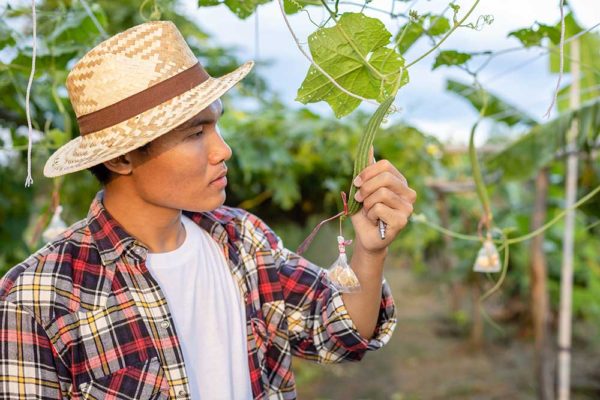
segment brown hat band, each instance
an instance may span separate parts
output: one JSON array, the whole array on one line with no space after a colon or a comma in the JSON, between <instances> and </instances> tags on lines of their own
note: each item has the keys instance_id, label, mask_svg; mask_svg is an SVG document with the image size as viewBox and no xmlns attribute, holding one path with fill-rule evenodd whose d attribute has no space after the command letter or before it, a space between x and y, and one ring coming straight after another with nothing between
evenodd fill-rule
<instances>
[{"instance_id":1,"label":"brown hat band","mask_svg":"<svg viewBox=\"0 0 600 400\"><path fill-rule=\"evenodd\" d=\"M134 117L171 99L186 92L204 82L210 77L200 64L199 62L193 66L181 72L142 91L104 108L78 117L78 122L81 136L110 127Z\"/></svg>"}]
</instances>

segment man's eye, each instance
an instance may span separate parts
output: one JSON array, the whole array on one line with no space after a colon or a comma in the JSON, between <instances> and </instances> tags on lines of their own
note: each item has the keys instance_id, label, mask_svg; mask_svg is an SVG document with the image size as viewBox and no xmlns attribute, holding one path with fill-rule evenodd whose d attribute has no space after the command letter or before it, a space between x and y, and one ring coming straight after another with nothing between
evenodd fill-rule
<instances>
[{"instance_id":1,"label":"man's eye","mask_svg":"<svg viewBox=\"0 0 600 400\"><path fill-rule=\"evenodd\" d=\"M191 137L197 137L202 135L203 131L204 130L200 130L195 132L191 135L189 136Z\"/></svg>"}]
</instances>

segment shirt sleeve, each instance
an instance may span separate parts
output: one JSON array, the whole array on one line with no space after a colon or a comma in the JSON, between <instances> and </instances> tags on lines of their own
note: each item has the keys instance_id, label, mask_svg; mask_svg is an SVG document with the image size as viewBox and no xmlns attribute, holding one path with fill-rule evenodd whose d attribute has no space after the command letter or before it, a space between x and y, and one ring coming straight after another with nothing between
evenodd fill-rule
<instances>
[{"instance_id":1,"label":"shirt sleeve","mask_svg":"<svg viewBox=\"0 0 600 400\"><path fill-rule=\"evenodd\" d=\"M275 245L271 245L286 303L285 307L292 353L297 356L321 363L334 363L348 361L358 361L362 359L366 351L379 349L389 342L397 322L395 306L389 285L384 278L378 319L374 335L369 341L360 335L345 306L341 294L331 283L325 270L284 247L280 238L271 231L271 237Z\"/></svg>"},{"instance_id":2,"label":"shirt sleeve","mask_svg":"<svg viewBox=\"0 0 600 400\"><path fill-rule=\"evenodd\" d=\"M10 302L0 299L0 372L0 399L62 399L62 394L54 357L53 347L43 328L29 312Z\"/></svg>"}]
</instances>

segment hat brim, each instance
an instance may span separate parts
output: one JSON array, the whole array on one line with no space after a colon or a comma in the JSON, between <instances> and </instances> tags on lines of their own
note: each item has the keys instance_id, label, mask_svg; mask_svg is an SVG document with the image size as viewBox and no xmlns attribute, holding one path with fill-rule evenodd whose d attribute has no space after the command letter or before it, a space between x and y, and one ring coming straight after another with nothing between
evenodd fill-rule
<instances>
[{"instance_id":1,"label":"hat brim","mask_svg":"<svg viewBox=\"0 0 600 400\"><path fill-rule=\"evenodd\" d=\"M132 118L105 129L75 138L58 149L47 161L44 168L44 175L49 178L56 177L86 169L112 159L140 147L175 128L199 113L220 97L248 74L254 65L252 60L242 65L232 72L218 78L210 78L201 84L180 95L173 98Z\"/></svg>"}]
</instances>

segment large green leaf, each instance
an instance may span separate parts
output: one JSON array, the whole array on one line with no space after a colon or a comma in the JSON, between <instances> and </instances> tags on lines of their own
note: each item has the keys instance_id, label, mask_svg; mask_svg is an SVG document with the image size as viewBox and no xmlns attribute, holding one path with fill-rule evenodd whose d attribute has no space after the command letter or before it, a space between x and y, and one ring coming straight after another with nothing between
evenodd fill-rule
<instances>
[{"instance_id":1,"label":"large green leaf","mask_svg":"<svg viewBox=\"0 0 600 400\"><path fill-rule=\"evenodd\" d=\"M529 133L524 135L500 152L486 159L486 168L493 170L502 170L504 178L516 180L531 178L539 169L547 165L555 159L557 152L564 150L567 142L567 134L575 118L578 122L578 128L576 141L578 150L588 150L593 147L600 136L600 99L586 104L578 110L564 113L555 119L545 124L534 126Z\"/></svg>"},{"instance_id":2,"label":"large green leaf","mask_svg":"<svg viewBox=\"0 0 600 400\"><path fill-rule=\"evenodd\" d=\"M503 122L510 126L520 123L531 126L537 123L530 115L505 101L493 94L486 91L478 90L469 85L451 79L447 81L446 89L464 98L478 111L482 110L484 103L484 97L488 99L484 116L489 117L497 121Z\"/></svg>"},{"instance_id":3,"label":"large green leaf","mask_svg":"<svg viewBox=\"0 0 600 400\"><path fill-rule=\"evenodd\" d=\"M384 46L389 44L391 35L386 29L382 22L359 13L344 13L334 27L321 28L309 36L309 47L314 61L339 84L350 92L363 97L380 101L390 96L396 82L399 78L401 87L408 82L408 75L405 70L400 78L400 70L404 63L403 57L395 51ZM329 103L338 118L350 113L360 104L360 100L343 93L330 80L311 65L305 78L297 94L297 100L305 104L324 100ZM379 75L388 75L384 79ZM370 68L365 61L369 62Z\"/></svg>"}]
</instances>

